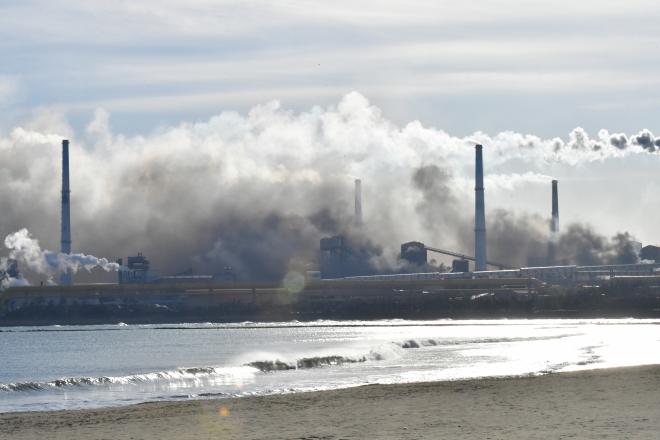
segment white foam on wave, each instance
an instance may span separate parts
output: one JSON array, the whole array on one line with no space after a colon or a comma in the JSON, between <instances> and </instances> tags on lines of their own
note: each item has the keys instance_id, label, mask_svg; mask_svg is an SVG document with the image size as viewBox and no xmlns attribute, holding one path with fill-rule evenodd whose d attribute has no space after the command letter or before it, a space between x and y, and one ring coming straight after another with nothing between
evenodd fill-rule
<instances>
[{"instance_id":1,"label":"white foam on wave","mask_svg":"<svg viewBox=\"0 0 660 440\"><path fill-rule=\"evenodd\" d=\"M198 387L210 382L216 384L224 382L228 383L248 381L256 374L280 371L336 366L348 363L355 363L388 359L400 357L403 349L407 348L406 343L390 343L382 345L362 354L355 353L339 355L314 355L292 359L272 353L253 353L249 355L253 360L245 362L239 366L178 368L170 371L166 371L120 376L81 377L77 378L62 378L45 382L23 382L4 384L0 384L0 391L11 392L20 392L58 390L69 388L140 384L151 382L160 384L159 388L175 388Z\"/></svg>"},{"instance_id":2,"label":"white foam on wave","mask_svg":"<svg viewBox=\"0 0 660 440\"><path fill-rule=\"evenodd\" d=\"M299 353L295 355L287 353L263 352L249 352L235 359L234 362L252 366L264 372L291 370L335 366L373 361L390 360L399 358L404 354L403 350L407 347L405 342L387 342L366 349L347 346L339 354L336 348L331 350L314 350L305 354Z\"/></svg>"},{"instance_id":3,"label":"white foam on wave","mask_svg":"<svg viewBox=\"0 0 660 440\"><path fill-rule=\"evenodd\" d=\"M248 366L241 366L237 367L202 367L180 368L174 370L122 376L108 376L73 378L63 378L45 382L22 382L6 384L0 384L0 391L11 392L40 391L56 390L68 388L138 384L149 382L161 382L161 385L168 384L170 389L173 385L183 386L187 385L198 386L204 381L221 382L240 380L245 380L259 371L255 368Z\"/></svg>"}]
</instances>

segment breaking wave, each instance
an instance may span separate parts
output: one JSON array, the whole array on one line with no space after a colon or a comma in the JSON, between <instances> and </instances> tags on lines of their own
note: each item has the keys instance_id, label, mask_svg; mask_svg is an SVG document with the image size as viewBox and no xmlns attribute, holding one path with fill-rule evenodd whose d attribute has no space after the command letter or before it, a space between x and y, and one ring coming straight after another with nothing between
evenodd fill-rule
<instances>
[{"instance_id":1,"label":"breaking wave","mask_svg":"<svg viewBox=\"0 0 660 440\"><path fill-rule=\"evenodd\" d=\"M320 367L337 366L344 364L348 364L361 363L369 361L380 361L388 358L399 357L401 348L406 348L406 344L394 343L387 343L373 349L366 354L350 355L345 355L341 356L337 355L311 357L301 358L294 361L270 360L262 360L250 362L245 365L257 369L262 372L268 372L316 368Z\"/></svg>"},{"instance_id":2,"label":"breaking wave","mask_svg":"<svg viewBox=\"0 0 660 440\"><path fill-rule=\"evenodd\" d=\"M252 368L238 367L194 367L190 368L180 368L170 371L131 375L127 376L110 376L74 378L65 378L44 382L22 382L6 384L0 384L0 391L11 392L38 391L54 390L75 387L134 384L159 381L192 381L208 379L220 380L224 378L228 379L248 375L255 372Z\"/></svg>"},{"instance_id":3,"label":"breaking wave","mask_svg":"<svg viewBox=\"0 0 660 440\"><path fill-rule=\"evenodd\" d=\"M323 356L298 359L294 361L270 360L260 360L247 363L246 365L257 369L262 372L267 372L282 371L313 368L382 360L388 357L397 356L396 349L417 349L423 347L428 347L454 345L520 342L529 341L558 339L574 335L555 335L557 336L527 337L493 338L482 338L470 340L461 339L455 340L440 340L428 339L418 340L412 339L402 342L393 342L379 347L364 355L352 356Z\"/></svg>"},{"instance_id":4,"label":"breaking wave","mask_svg":"<svg viewBox=\"0 0 660 440\"><path fill-rule=\"evenodd\" d=\"M304 369L342 365L343 364L382 360L391 355L393 349L401 347L401 344L387 344L366 354L357 356L342 356L336 355L301 358L291 362L287 362L279 360L260 360L250 362L240 367L203 367L181 368L169 371L123 376L104 376L92 378L65 378L44 382L24 382L5 384L0 384L0 391L15 392L54 390L72 387L137 384L152 381L172 382L205 381L238 378L260 372L264 373L289 370Z\"/></svg>"},{"instance_id":5,"label":"breaking wave","mask_svg":"<svg viewBox=\"0 0 660 440\"><path fill-rule=\"evenodd\" d=\"M431 339L417 340L412 339L401 343L395 343L399 346L404 349L419 348L423 346L443 346L458 345L462 346L470 344L484 344L509 343L535 341L552 340L575 336L574 334L566 334L564 335L560 335L533 337L510 337L469 339L459 338L461 339L435 340Z\"/></svg>"},{"instance_id":6,"label":"breaking wave","mask_svg":"<svg viewBox=\"0 0 660 440\"><path fill-rule=\"evenodd\" d=\"M324 357L319 357L303 358L290 363L278 360L274 361L257 361L246 364L263 372L279 371L301 369L316 368L316 367L340 365L346 363L351 363L364 362L368 360L366 355L358 358L353 358L341 356L326 356Z\"/></svg>"}]
</instances>

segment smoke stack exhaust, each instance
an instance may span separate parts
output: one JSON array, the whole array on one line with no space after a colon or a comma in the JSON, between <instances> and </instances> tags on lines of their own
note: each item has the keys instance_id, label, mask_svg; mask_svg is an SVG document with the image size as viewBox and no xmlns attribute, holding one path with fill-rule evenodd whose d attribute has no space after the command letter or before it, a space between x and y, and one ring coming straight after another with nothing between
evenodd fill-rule
<instances>
[{"instance_id":1,"label":"smoke stack exhaust","mask_svg":"<svg viewBox=\"0 0 660 440\"><path fill-rule=\"evenodd\" d=\"M70 197L69 174L69 140L62 140L62 197L61 220L61 254L71 254L71 236L70 213ZM70 270L65 270L61 272L60 285L67 286L72 284L72 276Z\"/></svg>"},{"instance_id":2,"label":"smoke stack exhaust","mask_svg":"<svg viewBox=\"0 0 660 440\"><path fill-rule=\"evenodd\" d=\"M361 179L355 179L355 220L357 224L362 224L362 212L361 189Z\"/></svg>"},{"instance_id":3,"label":"smoke stack exhaust","mask_svg":"<svg viewBox=\"0 0 660 440\"><path fill-rule=\"evenodd\" d=\"M477 144L475 147L476 154L475 199L475 271L487 271L486 237L485 212L484 186L483 183L483 168L482 145Z\"/></svg>"},{"instance_id":4,"label":"smoke stack exhaust","mask_svg":"<svg viewBox=\"0 0 660 440\"><path fill-rule=\"evenodd\" d=\"M548 246L548 265L552 266L557 264L556 249L556 241L559 230L558 201L558 181L553 179L552 184L552 209L551 232L549 241Z\"/></svg>"}]
</instances>

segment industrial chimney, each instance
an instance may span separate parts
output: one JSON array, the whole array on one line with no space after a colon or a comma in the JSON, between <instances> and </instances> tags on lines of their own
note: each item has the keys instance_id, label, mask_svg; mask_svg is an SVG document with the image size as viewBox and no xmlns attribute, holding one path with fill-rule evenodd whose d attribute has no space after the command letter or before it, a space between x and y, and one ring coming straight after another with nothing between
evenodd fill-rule
<instances>
[{"instance_id":1,"label":"industrial chimney","mask_svg":"<svg viewBox=\"0 0 660 440\"><path fill-rule=\"evenodd\" d=\"M554 235L559 232L559 226L558 205L558 185L557 187L558 181L553 179L552 184L552 218L551 231Z\"/></svg>"},{"instance_id":2,"label":"industrial chimney","mask_svg":"<svg viewBox=\"0 0 660 440\"><path fill-rule=\"evenodd\" d=\"M559 231L558 202L558 193L557 180L552 180L552 210L551 231L548 246L548 265L553 266L557 264L556 249L556 245L557 235Z\"/></svg>"},{"instance_id":3,"label":"industrial chimney","mask_svg":"<svg viewBox=\"0 0 660 440\"><path fill-rule=\"evenodd\" d=\"M70 198L69 175L69 140L62 140L62 197L61 220L61 254L71 254L71 237L70 214ZM61 273L60 285L67 286L72 284L72 278L70 270L63 270Z\"/></svg>"},{"instance_id":4,"label":"industrial chimney","mask_svg":"<svg viewBox=\"0 0 660 440\"><path fill-rule=\"evenodd\" d=\"M355 220L357 224L362 224L362 214L361 191L361 179L355 179Z\"/></svg>"},{"instance_id":5,"label":"industrial chimney","mask_svg":"<svg viewBox=\"0 0 660 440\"><path fill-rule=\"evenodd\" d=\"M487 271L486 237L485 212L484 190L483 181L483 168L482 145L477 144L475 147L476 155L475 198L475 271Z\"/></svg>"}]
</instances>

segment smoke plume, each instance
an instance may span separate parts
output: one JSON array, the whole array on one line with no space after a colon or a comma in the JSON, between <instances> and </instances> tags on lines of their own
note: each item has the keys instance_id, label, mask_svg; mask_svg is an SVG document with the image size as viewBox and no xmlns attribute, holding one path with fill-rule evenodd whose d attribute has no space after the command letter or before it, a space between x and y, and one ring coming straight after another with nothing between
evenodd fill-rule
<instances>
[{"instance_id":1,"label":"smoke plume","mask_svg":"<svg viewBox=\"0 0 660 440\"><path fill-rule=\"evenodd\" d=\"M568 225L567 230L559 236L558 243L559 252L558 257L581 265L620 264L635 264L639 262L639 258L633 246L633 239L628 232L619 233L609 239L597 233L589 226L576 224Z\"/></svg>"},{"instance_id":2,"label":"smoke plume","mask_svg":"<svg viewBox=\"0 0 660 440\"><path fill-rule=\"evenodd\" d=\"M61 140L66 136L70 141L72 231L74 251L106 255L114 259L142 252L162 276L193 267L200 273L218 273L225 265L235 268L239 280L272 280L326 264L318 248L320 238L341 234L347 237L356 267L367 274L420 270L399 260L400 243L418 241L470 255L473 251L473 196L468 178L474 167L474 142L483 144L491 166L507 163L542 166L558 163L573 165L636 154L658 154L660 143L647 129L635 135L612 134L602 129L593 140L579 127L571 132L567 141L506 132L491 137L481 132L461 139L415 121L398 128L360 94L353 91L329 109L315 108L296 115L275 101L253 107L246 116L228 110L203 122L160 127L148 135L128 137L112 132L109 114L99 108L82 137L77 137L59 113L46 111L0 139L0 210L3 214L2 236L20 230L8 237L8 249L21 260L22 268L51 276L66 266L74 271L96 267L116 271L119 265L80 253L70 256L42 250L24 228L29 229L48 249L59 246ZM487 211L489 259L523 267L531 257L544 257L547 250L547 218L504 210ZM625 240L592 239L593 229L565 229L563 234L588 234L579 241L559 238L558 258L607 261L627 259L617 246L626 246ZM506 189L549 182L551 176L522 169L521 173L486 176L487 185ZM363 225L353 222L353 182L345 176L362 176ZM76 282L93 279L84 272L79 272ZM97 268L93 276L112 281Z\"/></svg>"},{"instance_id":3,"label":"smoke plume","mask_svg":"<svg viewBox=\"0 0 660 440\"><path fill-rule=\"evenodd\" d=\"M31 285L27 279L20 277L16 278L12 277L5 277L0 280L0 291L4 290L10 287L22 287Z\"/></svg>"},{"instance_id":4,"label":"smoke plume","mask_svg":"<svg viewBox=\"0 0 660 440\"><path fill-rule=\"evenodd\" d=\"M628 232L620 232L610 238L596 232L591 226L577 223L568 224L554 238L549 235L549 220L538 215L522 214L518 215L511 211L498 209L489 213L487 220L489 260L517 267L556 265L583 265L634 264L641 262L634 248L634 238ZM554 261L548 260L548 244L552 238L554 247Z\"/></svg>"},{"instance_id":5,"label":"smoke plume","mask_svg":"<svg viewBox=\"0 0 660 440\"><path fill-rule=\"evenodd\" d=\"M90 255L78 254L63 254L41 249L37 239L32 238L27 229L22 229L14 233L8 235L5 239L4 243L6 248L9 249L9 259L15 260L21 265L23 265L33 272L47 276L50 281L55 274L64 271L69 271L75 274L79 270L83 268L89 271L98 266L106 271L113 271L124 270L123 267L116 263L110 263L106 258L98 258ZM3 258L2 265L6 267L8 259Z\"/></svg>"}]
</instances>

